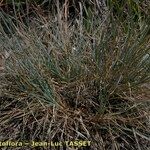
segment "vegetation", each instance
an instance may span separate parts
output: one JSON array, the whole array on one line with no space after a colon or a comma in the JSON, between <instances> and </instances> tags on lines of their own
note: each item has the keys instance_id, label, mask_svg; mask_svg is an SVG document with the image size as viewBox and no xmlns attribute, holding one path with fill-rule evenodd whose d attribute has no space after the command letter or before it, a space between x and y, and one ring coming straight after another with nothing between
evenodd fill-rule
<instances>
[{"instance_id":1,"label":"vegetation","mask_svg":"<svg viewBox=\"0 0 150 150\"><path fill-rule=\"evenodd\" d=\"M0 79L1 83L0 88L0 141L5 141L9 140L18 141L61 141L86 140L91 141L90 147L75 147L79 150L89 149L92 150L148 150L150 143L149 137L150 125L149 115L150 111L149 91L150 73L150 17L149 10L150 3L147 1L140 2L131 0L125 1L109 1L102 5L98 3L100 1L91 1L91 3L85 0L78 3L72 0L68 2L71 6L66 3L53 3L53 1L39 1L38 7L34 2L30 3L23 1L32 8L24 17L20 15L23 11L26 12L26 7L16 10L16 4L12 1L3 1L3 6L0 12L1 23L0 26L0 41L1 53L7 52L11 55L5 61L5 69L0 74ZM64 146L58 147L46 147L46 149L70 149ZM50 11L47 15L47 8L43 4L48 2L51 3ZM13 9L13 13L6 13L6 8L10 4L9 9ZM45 149L40 147L39 149Z\"/></svg>"}]
</instances>

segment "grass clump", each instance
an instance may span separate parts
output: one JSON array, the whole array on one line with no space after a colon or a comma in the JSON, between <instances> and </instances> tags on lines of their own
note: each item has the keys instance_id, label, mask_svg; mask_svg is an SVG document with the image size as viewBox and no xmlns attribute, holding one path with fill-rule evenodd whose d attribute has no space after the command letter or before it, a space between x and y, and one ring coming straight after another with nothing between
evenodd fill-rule
<instances>
[{"instance_id":1,"label":"grass clump","mask_svg":"<svg viewBox=\"0 0 150 150\"><path fill-rule=\"evenodd\" d=\"M0 133L4 140L10 139L28 141L36 140L43 141L91 140L92 145L86 149L102 149L147 149L149 142L149 124L148 120L149 108L148 93L140 98L140 91L141 85L149 82L150 64L149 25L149 21L145 19L143 27L136 23L132 18L128 18L128 23L126 26L116 19L109 16L107 20L102 22L93 17L88 20L88 29L82 17L78 19L78 24L72 26L62 21L59 17L54 20L53 17L47 19L37 14L37 18L31 22L29 27L18 21L16 26L10 19L11 25L8 29L13 28L14 32L8 36L3 29L2 24L0 29L1 37L0 35L1 50L9 52L10 56L6 61L5 71L1 76L1 83L0 129ZM7 25L6 19L3 19L4 24ZM83 146L77 149L85 149Z\"/></svg>"}]
</instances>

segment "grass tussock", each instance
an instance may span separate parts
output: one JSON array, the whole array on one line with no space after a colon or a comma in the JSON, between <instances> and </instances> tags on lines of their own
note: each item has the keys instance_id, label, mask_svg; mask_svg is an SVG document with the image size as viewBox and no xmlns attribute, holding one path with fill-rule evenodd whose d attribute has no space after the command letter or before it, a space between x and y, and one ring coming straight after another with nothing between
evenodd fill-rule
<instances>
[{"instance_id":1,"label":"grass tussock","mask_svg":"<svg viewBox=\"0 0 150 150\"><path fill-rule=\"evenodd\" d=\"M70 25L69 23L62 21L59 17L55 20L51 18L46 19L39 14L36 19L31 21L29 27L18 21L16 26L9 17L1 15L4 24L7 25L7 29L13 31L8 37L1 23L0 30L0 38L1 50L10 53L9 57L5 62L5 69L1 77L0 126L0 139L6 140L11 139L29 141L34 140L46 141L50 140L57 141L63 141L80 139L87 140L91 140L92 143L90 149L98 150L101 149L107 150L132 149L147 149L149 142L149 132L150 128L148 119L149 115L149 94L147 91L146 96L141 96L141 85L149 82L150 65L149 20L143 21L142 25L135 23L132 17L128 19L128 23L125 25L116 18L108 15L106 21L101 22L94 18L89 18L89 21L85 20L81 17L75 25Z\"/></svg>"}]
</instances>

